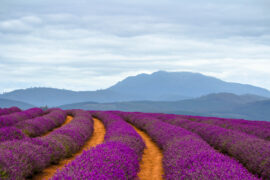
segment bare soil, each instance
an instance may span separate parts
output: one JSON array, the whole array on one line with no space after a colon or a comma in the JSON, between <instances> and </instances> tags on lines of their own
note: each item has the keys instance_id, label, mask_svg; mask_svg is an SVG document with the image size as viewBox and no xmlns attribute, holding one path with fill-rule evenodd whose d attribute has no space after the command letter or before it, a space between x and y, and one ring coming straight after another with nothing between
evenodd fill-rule
<instances>
[{"instance_id":1,"label":"bare soil","mask_svg":"<svg viewBox=\"0 0 270 180\"><path fill-rule=\"evenodd\" d=\"M71 157L66 159L61 160L58 164L49 166L49 167L45 169L40 173L35 176L31 179L38 180L47 180L53 177L57 170L61 170L64 166L68 164L75 159L75 158L83 153L83 151L86 151L94 147L99 144L100 144L104 141L104 137L106 132L105 128L103 124L99 119L93 118L94 122L94 130L92 135L89 139L81 149L81 150L76 153Z\"/></svg>"},{"instance_id":2,"label":"bare soil","mask_svg":"<svg viewBox=\"0 0 270 180\"><path fill-rule=\"evenodd\" d=\"M142 180L161 180L163 179L162 174L163 176L164 172L162 164L163 155L161 150L152 140L146 133L133 126L138 134L141 136L144 141L146 145L146 147L143 154L142 159L140 163L140 171L138 174L139 179Z\"/></svg>"}]
</instances>

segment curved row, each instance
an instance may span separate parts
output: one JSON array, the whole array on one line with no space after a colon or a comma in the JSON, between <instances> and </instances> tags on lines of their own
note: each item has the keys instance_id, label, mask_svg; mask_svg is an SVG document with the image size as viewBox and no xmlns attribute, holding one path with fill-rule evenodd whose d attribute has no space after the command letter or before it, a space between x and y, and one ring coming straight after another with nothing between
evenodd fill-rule
<instances>
[{"instance_id":1,"label":"curved row","mask_svg":"<svg viewBox=\"0 0 270 180\"><path fill-rule=\"evenodd\" d=\"M268 121L259 121L253 120L237 119L226 118L214 117L202 117L198 116L184 115L179 115L181 116L185 116L191 119L196 118L210 119L224 121L230 123L234 123L238 124L243 125L247 124L251 126L259 126L265 128L270 128L270 122Z\"/></svg>"},{"instance_id":2,"label":"curved row","mask_svg":"<svg viewBox=\"0 0 270 180\"><path fill-rule=\"evenodd\" d=\"M149 135L163 150L163 165L165 173L165 179L250 179L257 179L240 164L229 157L217 152L198 136L182 128L165 123L155 118L145 114L137 113L132 113L116 112L119 114L126 120L142 130L146 131Z\"/></svg>"},{"instance_id":3,"label":"curved row","mask_svg":"<svg viewBox=\"0 0 270 180\"><path fill-rule=\"evenodd\" d=\"M197 134L203 138L207 142L212 146L217 149L224 153L228 154L238 160L250 171L255 174L265 179L270 179L270 142L250 135L232 130L222 128L214 125L195 122L181 118L174 118L163 120L171 124L176 125L191 131Z\"/></svg>"},{"instance_id":4,"label":"curved row","mask_svg":"<svg viewBox=\"0 0 270 180\"><path fill-rule=\"evenodd\" d=\"M23 139L29 137L34 137L39 136L57 127L58 127L65 122L66 116L66 112L60 109L55 109L42 116L31 119L26 119L28 120L21 121L16 124L12 126L0 128L0 142L16 139Z\"/></svg>"},{"instance_id":5,"label":"curved row","mask_svg":"<svg viewBox=\"0 0 270 180\"><path fill-rule=\"evenodd\" d=\"M98 145L99 144L103 143L106 132L105 128L102 122L96 118L93 118L93 122L94 122L93 128L94 130L92 135L91 138L88 139L79 151L78 151L70 157L63 159L56 164L52 165L51 165L46 168L40 173L36 175L31 179L35 180L46 179L46 180L50 179L54 176L57 171L59 171L65 167L65 166L73 161L85 151L86 151Z\"/></svg>"},{"instance_id":6,"label":"curved row","mask_svg":"<svg viewBox=\"0 0 270 180\"><path fill-rule=\"evenodd\" d=\"M197 122L210 124L219 126L220 127L227 129L230 129L248 134L253 135L266 140L270 140L270 129L267 125L267 124L260 122L250 122L247 120L227 119L210 117L190 116L178 116L185 119L190 120ZM269 124L270 126L270 123L268 123Z\"/></svg>"},{"instance_id":7,"label":"curved row","mask_svg":"<svg viewBox=\"0 0 270 180\"><path fill-rule=\"evenodd\" d=\"M59 160L70 156L77 151L92 134L93 128L93 122L90 113L80 110L74 110L72 114L74 115L73 120L69 123L63 126L52 132L46 136L35 138L29 138L21 140L6 141L1 143L0 150L0 178L15 179L24 179L27 177L34 175L34 173L42 171L46 167L53 163L57 163Z\"/></svg>"},{"instance_id":8,"label":"curved row","mask_svg":"<svg viewBox=\"0 0 270 180\"><path fill-rule=\"evenodd\" d=\"M218 126L226 129L230 129L236 131L241 132L258 137L266 140L270 140L270 123L268 122L257 121L253 121L238 119L230 119L211 117L204 117L198 116L182 115L166 114L158 113L148 113L148 114L160 119L167 121L170 119L179 119L188 120L196 122L209 124Z\"/></svg>"},{"instance_id":9,"label":"curved row","mask_svg":"<svg viewBox=\"0 0 270 180\"><path fill-rule=\"evenodd\" d=\"M18 140L27 138L28 136L19 129L15 127L11 127L13 126L9 127L0 128L0 143L4 142L5 141L14 140Z\"/></svg>"},{"instance_id":10,"label":"curved row","mask_svg":"<svg viewBox=\"0 0 270 180\"><path fill-rule=\"evenodd\" d=\"M55 176L51 179L111 179L115 179L119 180L123 179L135 179L139 170L139 163L145 146L143 141L133 128L120 117L109 112L97 112L91 111L91 114L99 119L104 123L106 130L105 140L104 143L97 146L87 151L86 151L63 169L57 172Z\"/></svg>"},{"instance_id":11,"label":"curved row","mask_svg":"<svg viewBox=\"0 0 270 180\"><path fill-rule=\"evenodd\" d=\"M17 112L21 112L21 108L20 110L18 107L12 107L8 108L2 108L4 109L0 108L0 116L5 115L6 115Z\"/></svg>"},{"instance_id":12,"label":"curved row","mask_svg":"<svg viewBox=\"0 0 270 180\"><path fill-rule=\"evenodd\" d=\"M21 121L43 115L44 113L42 109L38 108L32 108L24 111L18 112L17 112L7 115L0 116L0 128L4 127L11 126Z\"/></svg>"},{"instance_id":13,"label":"curved row","mask_svg":"<svg viewBox=\"0 0 270 180\"><path fill-rule=\"evenodd\" d=\"M21 130L26 134L31 137L34 137L39 136L53 129L58 127L65 122L67 114L66 112L60 109L54 109L50 111L45 115L31 119L26 120L18 123L13 126Z\"/></svg>"},{"instance_id":14,"label":"curved row","mask_svg":"<svg viewBox=\"0 0 270 180\"><path fill-rule=\"evenodd\" d=\"M178 118L182 118L194 121L212 121L214 122L219 121L225 123L229 125L231 124L244 125L242 126L247 125L255 127L267 128L270 129L270 122L266 121L259 121L240 119L223 118L217 117L209 117L201 116L183 115L167 114L161 113L146 113L148 114L158 118L164 119L168 118L171 119Z\"/></svg>"}]
</instances>

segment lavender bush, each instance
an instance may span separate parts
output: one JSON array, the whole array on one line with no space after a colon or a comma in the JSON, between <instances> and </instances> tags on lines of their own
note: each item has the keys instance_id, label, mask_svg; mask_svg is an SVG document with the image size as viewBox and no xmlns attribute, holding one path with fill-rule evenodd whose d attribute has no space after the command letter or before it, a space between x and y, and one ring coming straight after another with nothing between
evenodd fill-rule
<instances>
[{"instance_id":1,"label":"lavender bush","mask_svg":"<svg viewBox=\"0 0 270 180\"><path fill-rule=\"evenodd\" d=\"M57 127L58 127L65 122L66 116L66 112L60 109L53 109L46 114L42 116L31 119L19 122L13 126L21 130L26 134L31 137L34 137L39 136Z\"/></svg>"},{"instance_id":2,"label":"lavender bush","mask_svg":"<svg viewBox=\"0 0 270 180\"><path fill-rule=\"evenodd\" d=\"M164 178L167 179L229 179L258 179L247 171L241 164L227 156L225 156L212 148L198 136L182 128L165 123L151 116L139 113L129 113L117 112L129 122L141 129L147 132L150 137L154 140L163 151L164 158L163 159L163 164L165 173Z\"/></svg>"},{"instance_id":3,"label":"lavender bush","mask_svg":"<svg viewBox=\"0 0 270 180\"><path fill-rule=\"evenodd\" d=\"M39 108L32 108L21 112L17 112L7 115L0 116L0 128L4 127L11 126L21 121L25 121L24 120L33 118L39 116L43 115L43 110Z\"/></svg>"},{"instance_id":4,"label":"lavender bush","mask_svg":"<svg viewBox=\"0 0 270 180\"><path fill-rule=\"evenodd\" d=\"M167 121L171 119L176 119L191 120L191 121L203 123L215 125L226 129L229 129L241 132L255 136L266 140L270 140L270 122L260 121L254 121L239 119L232 119L212 117L204 117L198 116L182 115L166 114L158 113L147 113L147 114L157 118L161 119L166 122Z\"/></svg>"},{"instance_id":5,"label":"lavender bush","mask_svg":"<svg viewBox=\"0 0 270 180\"><path fill-rule=\"evenodd\" d=\"M202 123L194 122L187 120L182 117L173 118L164 120L168 123L182 127L193 132L197 134L201 137L212 146L216 149L220 151L233 157L238 160L250 171L255 174L264 179L270 179L270 142L247 134L232 130L219 127L214 125Z\"/></svg>"},{"instance_id":6,"label":"lavender bush","mask_svg":"<svg viewBox=\"0 0 270 180\"><path fill-rule=\"evenodd\" d=\"M244 120L225 119L221 118L217 118L201 117L197 116L191 117L192 116L187 116L186 118L193 121L198 122L210 124L219 126L220 127L227 129L231 129L237 131L243 132L247 134L253 135L266 140L270 140L270 127L268 127L266 123L262 124L262 122L256 122ZM270 126L270 123L268 123L269 124Z\"/></svg>"},{"instance_id":7,"label":"lavender bush","mask_svg":"<svg viewBox=\"0 0 270 180\"><path fill-rule=\"evenodd\" d=\"M52 111L48 112L48 114L43 115L43 116L18 122L18 123L12 126L4 127L5 128L0 128L0 142L16 139L23 139L27 137L27 136L34 137L39 136L61 125L65 121L66 113L65 111L59 109L55 109Z\"/></svg>"},{"instance_id":8,"label":"lavender bush","mask_svg":"<svg viewBox=\"0 0 270 180\"><path fill-rule=\"evenodd\" d=\"M139 170L139 162L141 159L142 153L145 146L144 142L134 129L121 118L120 117L109 112L97 112L91 111L92 115L102 120L106 128L105 142L85 152L71 163L66 166L63 170L57 172L55 176L52 179L96 179L124 180L129 179L135 179Z\"/></svg>"},{"instance_id":9,"label":"lavender bush","mask_svg":"<svg viewBox=\"0 0 270 180\"><path fill-rule=\"evenodd\" d=\"M93 132L93 123L91 114L102 121L106 129L104 143L84 152L64 168L56 173L52 179L101 179L118 179L136 179L139 171L139 165L145 145L142 139L136 132L130 123L146 132L163 152L163 159L164 179L242 179L270 179L270 143L267 138L260 135L256 130L261 128L270 129L269 123L263 122L247 122L240 120L191 116L150 113L128 113L115 111L105 112L97 111L69 110L63 111L55 108L44 111L35 109L0 116L0 153L0 179L28 179L48 166L59 162L60 160L71 156L79 150L91 136ZM74 116L72 121L43 136L35 137L41 135L62 124L66 115ZM30 137L26 136L23 132L27 133Z\"/></svg>"},{"instance_id":10,"label":"lavender bush","mask_svg":"<svg viewBox=\"0 0 270 180\"><path fill-rule=\"evenodd\" d=\"M61 158L69 157L78 150L91 135L93 131L93 122L90 113L80 110L74 110L73 113L75 115L72 121L66 125L52 132L46 136L42 137L34 138L28 138L21 140L15 140L2 142L0 146L0 179L6 178L9 179L18 179L20 180L33 175L36 171L37 173L52 163L57 163Z\"/></svg>"},{"instance_id":11,"label":"lavender bush","mask_svg":"<svg viewBox=\"0 0 270 180\"><path fill-rule=\"evenodd\" d=\"M17 107L12 107L8 108L2 108L4 109L0 108L0 116L5 115L6 115L16 112L22 112L20 111L22 110Z\"/></svg>"},{"instance_id":12,"label":"lavender bush","mask_svg":"<svg viewBox=\"0 0 270 180\"><path fill-rule=\"evenodd\" d=\"M4 141L19 139L23 139L27 137L27 135L23 133L20 129L13 127L3 127L5 128L0 128L0 143Z\"/></svg>"}]
</instances>

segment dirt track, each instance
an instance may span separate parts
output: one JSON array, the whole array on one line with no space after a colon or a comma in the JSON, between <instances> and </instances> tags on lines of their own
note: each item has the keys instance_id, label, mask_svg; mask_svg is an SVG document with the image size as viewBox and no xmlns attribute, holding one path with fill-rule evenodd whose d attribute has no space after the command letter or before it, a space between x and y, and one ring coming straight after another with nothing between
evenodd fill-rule
<instances>
[{"instance_id":1,"label":"dirt track","mask_svg":"<svg viewBox=\"0 0 270 180\"><path fill-rule=\"evenodd\" d=\"M69 121L70 123L73 118L72 116L67 116L65 121L62 125L61 123L61 126L58 127L53 129L54 130L49 131L42 135L42 136L46 136L52 132L53 131L59 128L60 128L65 125L69 123Z\"/></svg>"},{"instance_id":2,"label":"dirt track","mask_svg":"<svg viewBox=\"0 0 270 180\"><path fill-rule=\"evenodd\" d=\"M143 154L142 159L140 163L140 171L138 174L139 179L142 180L161 180L163 179L162 176L164 172L163 170L162 161L163 156L161 151L159 148L151 139L146 133L140 130L133 126L138 134L142 137L146 145L146 147Z\"/></svg>"},{"instance_id":3,"label":"dirt track","mask_svg":"<svg viewBox=\"0 0 270 180\"><path fill-rule=\"evenodd\" d=\"M50 166L42 171L43 172L37 175L32 179L37 180L43 179L41 180L47 180L51 178L56 172L56 171L61 169L66 165L72 161L84 151L88 150L91 148L96 146L97 145L102 143L103 142L106 131L104 126L102 122L99 120L95 118L93 118L94 122L94 131L92 136L91 137L85 144L80 151L75 154L71 157L60 161L59 164L54 165ZM71 121L70 119L69 123Z\"/></svg>"}]
</instances>

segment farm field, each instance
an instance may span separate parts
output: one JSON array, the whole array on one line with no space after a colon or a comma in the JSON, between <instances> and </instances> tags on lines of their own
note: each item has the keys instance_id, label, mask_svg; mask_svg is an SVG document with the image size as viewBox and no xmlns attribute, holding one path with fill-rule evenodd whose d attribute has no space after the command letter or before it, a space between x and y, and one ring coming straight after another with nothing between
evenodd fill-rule
<instances>
[{"instance_id":1,"label":"farm field","mask_svg":"<svg viewBox=\"0 0 270 180\"><path fill-rule=\"evenodd\" d=\"M151 180L166 179L170 180L187 179L247 179L270 179L270 122L258 121L249 121L241 119L230 119L194 116L152 113L109 111L87 111L78 109L66 110L55 108L45 110L34 108L23 111L18 108L12 108L0 109L0 179L12 180L33 179L50 179L54 180L67 179L117 180L134 179Z\"/></svg>"}]
</instances>

